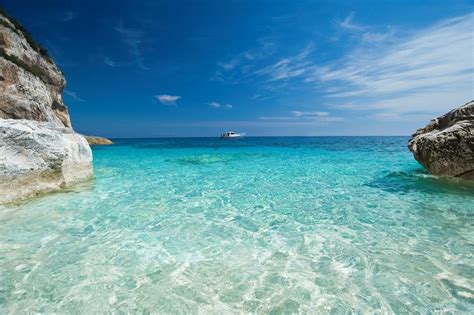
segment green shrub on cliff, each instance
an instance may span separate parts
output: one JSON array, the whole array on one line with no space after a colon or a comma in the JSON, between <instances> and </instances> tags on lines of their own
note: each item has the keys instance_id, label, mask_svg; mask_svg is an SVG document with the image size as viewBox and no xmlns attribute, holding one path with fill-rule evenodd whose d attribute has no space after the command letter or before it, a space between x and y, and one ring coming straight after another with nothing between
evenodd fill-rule
<instances>
[{"instance_id":1,"label":"green shrub on cliff","mask_svg":"<svg viewBox=\"0 0 474 315\"><path fill-rule=\"evenodd\" d=\"M44 57L49 61L52 62L52 60L47 51L47 50L34 40L29 32L15 19L8 14L5 10L0 7L0 14L4 16L12 23L14 27L2 20L0 20L0 24L11 29L13 31L18 34L22 34L30 46Z\"/></svg>"},{"instance_id":2,"label":"green shrub on cliff","mask_svg":"<svg viewBox=\"0 0 474 315\"><path fill-rule=\"evenodd\" d=\"M44 71L38 66L34 65L29 65L19 58L13 55L9 55L3 48L0 48L0 56L13 63L19 67L41 79L43 82L48 83L48 77Z\"/></svg>"}]
</instances>

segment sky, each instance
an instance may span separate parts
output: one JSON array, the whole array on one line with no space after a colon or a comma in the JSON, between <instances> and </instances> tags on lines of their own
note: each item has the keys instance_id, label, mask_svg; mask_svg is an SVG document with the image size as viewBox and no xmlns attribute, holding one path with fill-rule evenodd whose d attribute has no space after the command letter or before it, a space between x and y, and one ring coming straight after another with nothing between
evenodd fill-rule
<instances>
[{"instance_id":1,"label":"sky","mask_svg":"<svg viewBox=\"0 0 474 315\"><path fill-rule=\"evenodd\" d=\"M243 132L250 136L409 135L433 118L474 98L474 0L430 1L401 0L393 1L256 1L205 0L185 1L125 1L2 0L0 5L25 26L37 41L42 44L65 74L67 82L64 94L75 130L81 133L115 138L132 137L177 137L216 136L227 130Z\"/></svg>"}]
</instances>

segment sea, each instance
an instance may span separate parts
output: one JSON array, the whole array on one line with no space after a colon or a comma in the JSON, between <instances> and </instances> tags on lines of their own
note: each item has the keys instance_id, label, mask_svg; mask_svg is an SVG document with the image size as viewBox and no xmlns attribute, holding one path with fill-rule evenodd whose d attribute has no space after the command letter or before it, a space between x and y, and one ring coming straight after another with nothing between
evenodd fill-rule
<instances>
[{"instance_id":1,"label":"sea","mask_svg":"<svg viewBox=\"0 0 474 315\"><path fill-rule=\"evenodd\" d=\"M59 192L5 206L0 206L0 314L46 313L179 314L391 314L474 314L474 184L461 180L430 176L413 158L407 147L408 137L249 137L236 140L212 138L114 139L115 145L93 147L94 179Z\"/></svg>"}]
</instances>

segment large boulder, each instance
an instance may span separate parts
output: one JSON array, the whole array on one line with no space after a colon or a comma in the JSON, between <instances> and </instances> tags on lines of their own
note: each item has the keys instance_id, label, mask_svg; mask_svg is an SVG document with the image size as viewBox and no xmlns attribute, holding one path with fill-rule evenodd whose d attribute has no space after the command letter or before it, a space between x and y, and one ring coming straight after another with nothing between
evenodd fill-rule
<instances>
[{"instance_id":1,"label":"large boulder","mask_svg":"<svg viewBox=\"0 0 474 315\"><path fill-rule=\"evenodd\" d=\"M58 190L92 177L92 152L85 138L69 128L56 126L49 122L40 122L25 120L0 119L0 204L10 202L45 193Z\"/></svg>"},{"instance_id":2,"label":"large boulder","mask_svg":"<svg viewBox=\"0 0 474 315\"><path fill-rule=\"evenodd\" d=\"M413 135L408 145L416 160L424 166L431 174L461 177L467 179L474 179L474 101L470 101L464 105L432 120L428 125L423 128L418 129Z\"/></svg>"},{"instance_id":3,"label":"large boulder","mask_svg":"<svg viewBox=\"0 0 474 315\"><path fill-rule=\"evenodd\" d=\"M89 145L112 145L113 143L111 140L106 138L94 136L85 136L86 140L88 141Z\"/></svg>"},{"instance_id":4,"label":"large boulder","mask_svg":"<svg viewBox=\"0 0 474 315\"><path fill-rule=\"evenodd\" d=\"M71 126L68 110L62 99L62 95L66 82L63 74L46 52L19 23L0 10L0 204L14 201L56 190L92 177L92 156L90 147L84 137L74 132Z\"/></svg>"}]
</instances>

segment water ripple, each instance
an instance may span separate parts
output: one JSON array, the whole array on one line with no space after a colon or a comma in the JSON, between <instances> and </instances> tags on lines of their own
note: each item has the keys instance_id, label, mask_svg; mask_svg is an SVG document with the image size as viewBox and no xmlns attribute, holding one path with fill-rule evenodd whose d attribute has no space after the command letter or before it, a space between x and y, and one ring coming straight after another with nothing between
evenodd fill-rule
<instances>
[{"instance_id":1,"label":"water ripple","mask_svg":"<svg viewBox=\"0 0 474 315\"><path fill-rule=\"evenodd\" d=\"M238 313L323 313L474 313L474 307L474 193L472 183L428 176L412 158L403 137L337 138L284 138L246 139L233 143L215 139L172 139L116 140L117 145L94 150L95 180L62 192L0 208L0 313Z\"/></svg>"}]
</instances>

